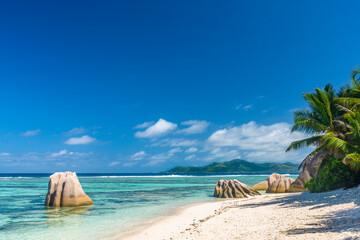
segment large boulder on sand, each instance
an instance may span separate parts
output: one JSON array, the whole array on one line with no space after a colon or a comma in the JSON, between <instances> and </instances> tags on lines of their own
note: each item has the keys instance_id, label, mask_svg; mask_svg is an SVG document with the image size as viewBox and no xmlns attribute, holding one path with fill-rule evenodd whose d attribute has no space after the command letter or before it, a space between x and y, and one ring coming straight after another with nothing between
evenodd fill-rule
<instances>
[{"instance_id":1,"label":"large boulder on sand","mask_svg":"<svg viewBox=\"0 0 360 240\"><path fill-rule=\"evenodd\" d=\"M285 177L283 175L283 177L276 180L271 183L266 191L266 193L285 193L289 189L291 185L295 180L291 178Z\"/></svg>"},{"instance_id":2,"label":"large boulder on sand","mask_svg":"<svg viewBox=\"0 0 360 240\"><path fill-rule=\"evenodd\" d=\"M263 181L259 183L258 183L251 187L251 189L256 190L254 191L258 191L267 190L268 186L268 181L266 180L264 181Z\"/></svg>"},{"instance_id":3,"label":"large boulder on sand","mask_svg":"<svg viewBox=\"0 0 360 240\"><path fill-rule=\"evenodd\" d=\"M274 173L270 175L266 180L252 186L251 189L256 191L267 190L270 185L271 187L271 184L279 179L284 178L284 176L276 173Z\"/></svg>"},{"instance_id":4,"label":"large boulder on sand","mask_svg":"<svg viewBox=\"0 0 360 240\"><path fill-rule=\"evenodd\" d=\"M91 205L94 203L86 193L83 190L77 177L76 173L68 172L57 172L50 176L48 187L48 192L45 201L45 205L51 207L70 207L86 205Z\"/></svg>"},{"instance_id":5,"label":"large boulder on sand","mask_svg":"<svg viewBox=\"0 0 360 240\"><path fill-rule=\"evenodd\" d=\"M309 189L304 188L304 184L306 183L314 177L316 177L315 176L317 172L317 168L320 163L320 158L319 158L312 161L308 161L308 162L304 164L303 168L300 174L293 184L292 184L288 190L288 192L299 192L306 191Z\"/></svg>"},{"instance_id":6,"label":"large boulder on sand","mask_svg":"<svg viewBox=\"0 0 360 240\"><path fill-rule=\"evenodd\" d=\"M258 192L253 190L245 184L240 182L237 180L219 180L215 186L214 197L225 198L246 198L249 196L261 195Z\"/></svg>"}]
</instances>

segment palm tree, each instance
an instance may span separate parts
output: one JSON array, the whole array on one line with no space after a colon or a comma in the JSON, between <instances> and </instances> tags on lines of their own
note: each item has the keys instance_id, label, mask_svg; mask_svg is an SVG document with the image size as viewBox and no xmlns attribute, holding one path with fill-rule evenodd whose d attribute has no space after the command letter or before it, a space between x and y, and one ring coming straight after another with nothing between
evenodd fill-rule
<instances>
[{"instance_id":1,"label":"palm tree","mask_svg":"<svg viewBox=\"0 0 360 240\"><path fill-rule=\"evenodd\" d=\"M341 159L341 161L357 174L360 170L360 78L360 69L353 70L352 77L351 86L344 86L337 95L329 83L323 90L316 88L314 93L309 93L303 94L303 98L308 102L310 109L304 109L294 113L294 125L291 131L301 131L311 135L310 137L296 141L290 144L286 151L295 150L307 146L316 146L315 150L308 155L300 164L299 169L310 162L317 161L320 163L316 179L317 183L319 173L324 160L331 156L337 159Z\"/></svg>"},{"instance_id":2,"label":"palm tree","mask_svg":"<svg viewBox=\"0 0 360 240\"><path fill-rule=\"evenodd\" d=\"M322 145L320 146L324 149L331 151L332 155L338 159L341 159L343 163L349 167L352 172L358 173L360 169L360 112L350 112L344 115L344 119L349 126L349 130L346 134L346 136L344 139L340 138L333 134L326 134L323 139Z\"/></svg>"},{"instance_id":3,"label":"palm tree","mask_svg":"<svg viewBox=\"0 0 360 240\"><path fill-rule=\"evenodd\" d=\"M338 98L337 101L339 103L340 107L343 106L349 109L354 109L355 107L358 111L359 110L360 100L360 68L355 70L354 69L351 75L351 86L347 85L344 86L341 90Z\"/></svg>"},{"instance_id":4,"label":"palm tree","mask_svg":"<svg viewBox=\"0 0 360 240\"><path fill-rule=\"evenodd\" d=\"M309 109L305 109L294 112L294 125L291 132L300 131L311 135L310 137L300 140L292 142L286 151L295 150L307 146L314 146L317 148L307 156L302 162L299 167L299 169L310 162L324 159L328 154L328 152L322 144L324 137L330 134L334 134L339 135L338 131L340 126L343 126L338 118L341 111L337 106L335 91L329 83L324 89L315 88L315 93L306 93L302 96L309 105Z\"/></svg>"}]
</instances>

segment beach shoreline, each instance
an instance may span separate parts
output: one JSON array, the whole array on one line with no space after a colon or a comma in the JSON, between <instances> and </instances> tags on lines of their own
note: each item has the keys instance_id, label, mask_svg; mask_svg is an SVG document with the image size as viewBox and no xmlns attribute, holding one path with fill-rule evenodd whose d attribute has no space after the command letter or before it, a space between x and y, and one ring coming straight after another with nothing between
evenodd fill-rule
<instances>
[{"instance_id":1,"label":"beach shoreline","mask_svg":"<svg viewBox=\"0 0 360 240\"><path fill-rule=\"evenodd\" d=\"M226 201L232 201L230 200L222 199L218 199L218 201L205 201L193 203L189 203L181 206L175 207L174 209L170 210L168 214L154 217L149 219L145 222L136 225L124 232L121 231L113 236L105 238L102 240L124 239L130 238L153 226L154 225L158 224L161 222L166 222L169 218L178 216L184 211L185 211L190 208L195 207L206 204L216 203L220 203Z\"/></svg>"},{"instance_id":2,"label":"beach shoreline","mask_svg":"<svg viewBox=\"0 0 360 240\"><path fill-rule=\"evenodd\" d=\"M345 239L356 239L360 237L360 209L359 205L360 188L346 189L314 194L307 192L299 193L269 194L241 199L232 199L221 201L199 203L185 206L172 215L154 219L144 225L125 233L120 234L108 239L120 239L131 240L140 239L145 240L174 239L199 239L203 240L218 239L220 235L222 239Z\"/></svg>"},{"instance_id":3,"label":"beach shoreline","mask_svg":"<svg viewBox=\"0 0 360 240\"><path fill-rule=\"evenodd\" d=\"M225 204L226 206L231 203L240 201L246 199L218 199L214 201L207 201L203 202L191 203L178 207L174 212L170 212L169 215L157 216L140 225L135 226L124 233L119 233L112 237L105 239L108 240L123 239L127 240L134 239L141 239L141 236L145 235L149 235L148 231L151 230L151 232L161 226L167 225L167 229L165 235L168 235L170 230L169 225L174 228L179 229L183 227L191 226L196 219L201 220L210 216L216 210L220 209ZM195 210L197 212L191 220L189 216L193 214Z\"/></svg>"}]
</instances>

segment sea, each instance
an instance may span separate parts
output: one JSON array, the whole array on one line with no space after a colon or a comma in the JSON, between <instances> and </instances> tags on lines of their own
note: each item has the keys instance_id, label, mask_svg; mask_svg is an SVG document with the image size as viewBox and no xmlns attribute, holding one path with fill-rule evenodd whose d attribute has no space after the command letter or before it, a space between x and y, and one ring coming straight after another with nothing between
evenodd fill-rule
<instances>
[{"instance_id":1,"label":"sea","mask_svg":"<svg viewBox=\"0 0 360 240\"><path fill-rule=\"evenodd\" d=\"M48 181L50 174L0 174L0 239L12 240L23 239L49 240L62 239L75 239L80 240L105 239L126 233L135 228L141 227L161 217L170 215L187 205L204 202L222 201L213 197L214 187L219 179L236 179L250 186L266 179L270 174L209 175L172 175L150 174L84 174L78 173L79 180L84 190L94 202L94 205L87 207L45 208L44 202L48 187ZM299 174L285 174L295 179Z\"/></svg>"}]
</instances>

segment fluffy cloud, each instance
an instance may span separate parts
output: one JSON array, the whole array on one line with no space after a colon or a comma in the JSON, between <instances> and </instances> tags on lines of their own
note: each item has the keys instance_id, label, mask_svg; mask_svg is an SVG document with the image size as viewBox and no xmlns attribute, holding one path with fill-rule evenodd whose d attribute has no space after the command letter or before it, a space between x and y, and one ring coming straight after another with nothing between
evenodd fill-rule
<instances>
[{"instance_id":1,"label":"fluffy cloud","mask_svg":"<svg viewBox=\"0 0 360 240\"><path fill-rule=\"evenodd\" d=\"M121 163L119 161L115 161L113 162L112 162L107 166L111 167L119 165Z\"/></svg>"},{"instance_id":2,"label":"fluffy cloud","mask_svg":"<svg viewBox=\"0 0 360 240\"><path fill-rule=\"evenodd\" d=\"M65 144L70 145L85 145L93 142L97 139L91 137L87 135L84 135L84 136L76 138L76 137L68 139L65 143Z\"/></svg>"},{"instance_id":3,"label":"fluffy cloud","mask_svg":"<svg viewBox=\"0 0 360 240\"><path fill-rule=\"evenodd\" d=\"M51 165L60 163L62 162L70 164L73 164L78 162L87 163L94 160L94 152L68 152L67 150L63 150L59 152L46 152L42 153L38 152L32 152L17 154L13 154L4 156L5 161L0 161L0 166L11 167L24 167L28 166L30 167L39 166L43 166L44 164L51 163Z\"/></svg>"},{"instance_id":4,"label":"fluffy cloud","mask_svg":"<svg viewBox=\"0 0 360 240\"><path fill-rule=\"evenodd\" d=\"M181 123L182 125L189 126L188 128L182 129L177 132L180 133L189 135L192 134L196 134L204 132L209 125L210 123L206 121L193 120L189 120Z\"/></svg>"},{"instance_id":5,"label":"fluffy cloud","mask_svg":"<svg viewBox=\"0 0 360 240\"><path fill-rule=\"evenodd\" d=\"M198 151L199 150L195 147L191 147L185 151L187 152L185 153L193 153Z\"/></svg>"},{"instance_id":6,"label":"fluffy cloud","mask_svg":"<svg viewBox=\"0 0 360 240\"><path fill-rule=\"evenodd\" d=\"M68 136L78 135L83 134L88 132L87 129L83 128L84 127L80 127L78 128L74 128L64 134L66 134Z\"/></svg>"},{"instance_id":7,"label":"fluffy cloud","mask_svg":"<svg viewBox=\"0 0 360 240\"><path fill-rule=\"evenodd\" d=\"M194 154L187 156L185 159L185 161L188 161L193 160L196 156Z\"/></svg>"},{"instance_id":8,"label":"fluffy cloud","mask_svg":"<svg viewBox=\"0 0 360 240\"><path fill-rule=\"evenodd\" d=\"M153 146L159 146L164 147L168 146L173 147L179 147L194 146L199 144L199 141L195 139L189 140L190 139L178 138L167 138L155 142L150 145Z\"/></svg>"},{"instance_id":9,"label":"fluffy cloud","mask_svg":"<svg viewBox=\"0 0 360 240\"><path fill-rule=\"evenodd\" d=\"M70 152L65 149L58 152L50 153L45 153L44 156L46 158L53 159L59 159L59 158L63 159L70 158L68 159L77 158L85 158L93 155L95 153L91 152Z\"/></svg>"},{"instance_id":10,"label":"fluffy cloud","mask_svg":"<svg viewBox=\"0 0 360 240\"><path fill-rule=\"evenodd\" d=\"M134 129L140 129L147 128L154 124L154 121L149 121L151 122L145 122L141 124L135 126Z\"/></svg>"},{"instance_id":11,"label":"fluffy cloud","mask_svg":"<svg viewBox=\"0 0 360 240\"><path fill-rule=\"evenodd\" d=\"M162 153L156 154L150 157L151 161L142 166L153 166L157 165L161 163L163 163L167 160L168 160L173 157L177 153L179 153L183 151L179 148L174 148L164 153Z\"/></svg>"},{"instance_id":12,"label":"fluffy cloud","mask_svg":"<svg viewBox=\"0 0 360 240\"><path fill-rule=\"evenodd\" d=\"M240 104L234 108L237 110L240 110L241 109L246 111L252 109L253 107L253 105L252 104L246 105L245 106L241 104Z\"/></svg>"},{"instance_id":13,"label":"fluffy cloud","mask_svg":"<svg viewBox=\"0 0 360 240\"><path fill-rule=\"evenodd\" d=\"M131 159L136 160L142 160L147 154L146 155L145 151L140 151L136 153L131 156Z\"/></svg>"},{"instance_id":14,"label":"fluffy cloud","mask_svg":"<svg viewBox=\"0 0 360 240\"><path fill-rule=\"evenodd\" d=\"M2 152L1 154L0 152L0 156L10 156L11 154L6 152Z\"/></svg>"},{"instance_id":15,"label":"fluffy cloud","mask_svg":"<svg viewBox=\"0 0 360 240\"><path fill-rule=\"evenodd\" d=\"M177 124L169 122L163 119L159 119L156 123L150 126L144 131L139 131L135 133L135 136L139 138L152 138L162 136L169 133L170 132L177 128Z\"/></svg>"},{"instance_id":16,"label":"fluffy cloud","mask_svg":"<svg viewBox=\"0 0 360 240\"><path fill-rule=\"evenodd\" d=\"M39 129L35 130L29 130L24 133L20 134L24 137L29 137L34 136L39 134L41 130Z\"/></svg>"},{"instance_id":17,"label":"fluffy cloud","mask_svg":"<svg viewBox=\"0 0 360 240\"><path fill-rule=\"evenodd\" d=\"M67 154L71 155L75 154L72 152L68 152L65 148L64 150L60 150L62 151L56 153L52 153L51 156L54 157L62 156Z\"/></svg>"},{"instance_id":18,"label":"fluffy cloud","mask_svg":"<svg viewBox=\"0 0 360 240\"><path fill-rule=\"evenodd\" d=\"M240 154L238 150L232 149L232 150L230 149L217 147L217 148L210 150L209 155L203 160L210 161L217 159L228 161L233 159L237 159L240 158Z\"/></svg>"},{"instance_id":19,"label":"fluffy cloud","mask_svg":"<svg viewBox=\"0 0 360 240\"><path fill-rule=\"evenodd\" d=\"M267 161L281 161L289 159L294 160L294 158L301 158L300 154L304 156L303 152L285 154L285 150L289 145L293 141L306 137L307 136L299 132L291 133L291 125L285 122L268 125L259 125L252 121L246 124L240 126L219 130L213 133L207 140L208 143L217 147L235 147L245 152L246 158L250 160Z\"/></svg>"},{"instance_id":20,"label":"fluffy cloud","mask_svg":"<svg viewBox=\"0 0 360 240\"><path fill-rule=\"evenodd\" d=\"M168 152L164 153L156 154L151 157L151 159L157 160L160 159L166 160L172 157L177 153L181 152L183 151L179 148L172 148L174 149L170 149Z\"/></svg>"},{"instance_id":21,"label":"fluffy cloud","mask_svg":"<svg viewBox=\"0 0 360 240\"><path fill-rule=\"evenodd\" d=\"M163 159L154 159L156 160L152 160L147 163L142 165L142 166L149 167L155 166L165 162L167 160Z\"/></svg>"},{"instance_id":22,"label":"fluffy cloud","mask_svg":"<svg viewBox=\"0 0 360 240\"><path fill-rule=\"evenodd\" d=\"M136 164L136 162L130 162L129 163L125 163L124 162L123 167L130 167Z\"/></svg>"}]
</instances>

